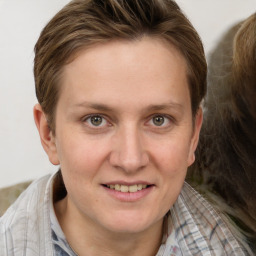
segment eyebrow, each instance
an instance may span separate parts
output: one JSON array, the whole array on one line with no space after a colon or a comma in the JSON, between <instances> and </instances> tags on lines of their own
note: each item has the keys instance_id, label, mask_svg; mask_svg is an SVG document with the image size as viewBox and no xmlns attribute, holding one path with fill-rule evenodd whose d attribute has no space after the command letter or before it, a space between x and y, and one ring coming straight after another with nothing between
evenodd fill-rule
<instances>
[{"instance_id":1,"label":"eyebrow","mask_svg":"<svg viewBox=\"0 0 256 256\"><path fill-rule=\"evenodd\" d=\"M182 112L184 108L185 107L181 104L174 102L173 103L172 101L165 104L152 104L146 107L145 110L146 111L158 111L170 109L173 109L179 112ZM74 104L73 107L85 108L89 108L94 109L100 111L109 112L114 110L113 108L106 105L102 103L94 103L86 101L85 102Z\"/></svg>"},{"instance_id":2,"label":"eyebrow","mask_svg":"<svg viewBox=\"0 0 256 256\"><path fill-rule=\"evenodd\" d=\"M176 109L178 111L182 111L184 109L183 105L175 102L170 102L166 104L158 104L160 105L156 104L156 105L153 104L147 107L147 110L152 111L158 111L168 109Z\"/></svg>"},{"instance_id":3,"label":"eyebrow","mask_svg":"<svg viewBox=\"0 0 256 256\"><path fill-rule=\"evenodd\" d=\"M85 101L85 102L80 103L72 105L74 106L72 107L88 108L97 109L95 110L104 111L110 111L114 110L110 107L104 104L100 103L93 103Z\"/></svg>"}]
</instances>

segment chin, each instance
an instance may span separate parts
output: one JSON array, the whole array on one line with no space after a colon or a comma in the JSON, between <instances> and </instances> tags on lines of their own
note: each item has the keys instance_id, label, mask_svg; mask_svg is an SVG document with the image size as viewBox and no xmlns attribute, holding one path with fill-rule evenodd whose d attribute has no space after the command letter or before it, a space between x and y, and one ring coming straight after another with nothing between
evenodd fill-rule
<instances>
[{"instance_id":1,"label":"chin","mask_svg":"<svg viewBox=\"0 0 256 256\"><path fill-rule=\"evenodd\" d=\"M136 215L126 214L120 214L119 216L112 218L112 222L111 220L106 223L105 222L105 227L109 230L116 233L139 233L144 231L154 226L158 221L153 219L149 219L145 216L144 218L142 214L139 213L134 214Z\"/></svg>"}]
</instances>

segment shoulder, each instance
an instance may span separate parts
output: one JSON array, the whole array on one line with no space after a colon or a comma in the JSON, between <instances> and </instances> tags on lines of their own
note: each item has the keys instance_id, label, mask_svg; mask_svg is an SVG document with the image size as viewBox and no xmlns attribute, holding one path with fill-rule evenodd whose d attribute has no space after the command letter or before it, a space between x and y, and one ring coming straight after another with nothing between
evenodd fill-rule
<instances>
[{"instance_id":1,"label":"shoulder","mask_svg":"<svg viewBox=\"0 0 256 256\"><path fill-rule=\"evenodd\" d=\"M5 221L6 220L6 216L17 216L17 213L21 214L25 212L30 212L28 211L33 210L33 207L30 207L33 202L37 201L38 197L44 195L46 185L51 175L47 175L34 181L20 194L16 200L8 209L4 215L0 218L1 222Z\"/></svg>"},{"instance_id":2,"label":"shoulder","mask_svg":"<svg viewBox=\"0 0 256 256\"><path fill-rule=\"evenodd\" d=\"M1 217L10 206L19 196L31 183L31 181L26 181L28 182L24 182L9 186L8 187L0 188L0 215Z\"/></svg>"},{"instance_id":3,"label":"shoulder","mask_svg":"<svg viewBox=\"0 0 256 256\"><path fill-rule=\"evenodd\" d=\"M18 199L14 202L0 219L0 247L7 251L4 255L9 255L7 252L14 252L16 250L23 251L29 253L26 255L31 255L27 250L32 250L39 247L41 242L46 241L46 237L42 239L42 235L47 236L51 228L46 228L45 224L49 222L49 227L50 227L50 223L47 216L47 200L50 196L50 190L46 188L51 180L51 175L46 176L32 182L26 190L22 192ZM44 230L43 234L39 234L43 232Z\"/></svg>"},{"instance_id":4,"label":"shoulder","mask_svg":"<svg viewBox=\"0 0 256 256\"><path fill-rule=\"evenodd\" d=\"M219 255L237 255L241 256L244 255L249 255L236 239L232 232L229 224L225 218L204 198L189 185L185 183L178 199L171 210L171 214L177 238L181 245L194 255L201 251L210 252L212 251L220 253Z\"/></svg>"}]
</instances>

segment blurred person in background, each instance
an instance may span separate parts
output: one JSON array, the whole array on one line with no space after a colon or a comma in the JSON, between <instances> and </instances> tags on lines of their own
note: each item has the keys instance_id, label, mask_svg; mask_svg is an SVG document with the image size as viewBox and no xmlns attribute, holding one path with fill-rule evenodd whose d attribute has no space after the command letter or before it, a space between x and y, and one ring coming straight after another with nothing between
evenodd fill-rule
<instances>
[{"instance_id":1,"label":"blurred person in background","mask_svg":"<svg viewBox=\"0 0 256 256\"><path fill-rule=\"evenodd\" d=\"M196 161L189 171L187 180L196 186L201 192L206 194L209 199L215 202L221 212L225 212L243 232L247 238L248 242L256 254L256 251L256 137L255 133L256 129L256 14L253 14L244 21L232 27L223 37L211 55L209 61L208 84L207 95L204 106L204 121L201 132L199 144L196 155Z\"/></svg>"}]
</instances>

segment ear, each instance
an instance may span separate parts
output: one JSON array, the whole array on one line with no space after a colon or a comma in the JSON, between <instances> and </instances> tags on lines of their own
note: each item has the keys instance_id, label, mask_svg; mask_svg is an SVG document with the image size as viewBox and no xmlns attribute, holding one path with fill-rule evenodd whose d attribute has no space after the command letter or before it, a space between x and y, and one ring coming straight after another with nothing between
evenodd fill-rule
<instances>
[{"instance_id":1,"label":"ear","mask_svg":"<svg viewBox=\"0 0 256 256\"><path fill-rule=\"evenodd\" d=\"M200 132L202 124L203 118L203 112L201 107L200 107L197 112L194 122L194 127L191 142L190 149L188 157L188 166L192 165L194 163L195 159L195 151L197 147L199 139Z\"/></svg>"},{"instance_id":2,"label":"ear","mask_svg":"<svg viewBox=\"0 0 256 256\"><path fill-rule=\"evenodd\" d=\"M37 127L40 137L42 146L47 154L49 159L51 163L55 165L59 165L59 161L55 142L55 138L52 133L48 125L47 119L40 105L41 104L36 104L34 107L33 111L35 123Z\"/></svg>"}]
</instances>

